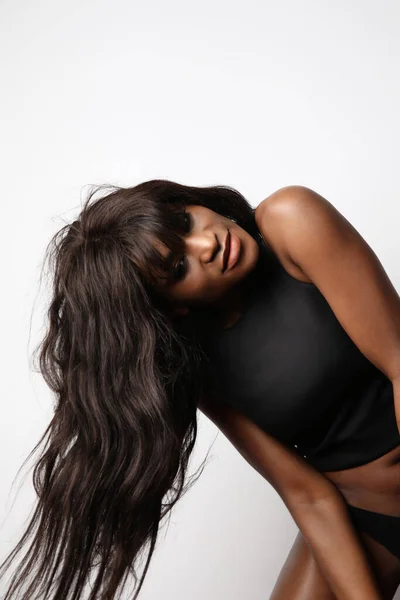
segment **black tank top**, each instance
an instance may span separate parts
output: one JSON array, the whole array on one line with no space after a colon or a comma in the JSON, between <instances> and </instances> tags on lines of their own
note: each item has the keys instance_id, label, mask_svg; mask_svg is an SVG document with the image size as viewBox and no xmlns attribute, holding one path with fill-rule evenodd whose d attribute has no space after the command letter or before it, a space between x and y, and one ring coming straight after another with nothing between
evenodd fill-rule
<instances>
[{"instance_id":1,"label":"black tank top","mask_svg":"<svg viewBox=\"0 0 400 600\"><path fill-rule=\"evenodd\" d=\"M246 291L244 311L237 322L225 330L209 315L203 334L204 349L209 359L208 366L219 401L229 404L250 418L263 429L291 447L320 471L331 471L349 468L372 461L400 444L400 438L395 417L393 387L392 382L364 356L345 331L322 294L314 284L299 281L288 273L260 234L259 240L260 254L256 267L249 275L249 285Z\"/></svg>"}]
</instances>

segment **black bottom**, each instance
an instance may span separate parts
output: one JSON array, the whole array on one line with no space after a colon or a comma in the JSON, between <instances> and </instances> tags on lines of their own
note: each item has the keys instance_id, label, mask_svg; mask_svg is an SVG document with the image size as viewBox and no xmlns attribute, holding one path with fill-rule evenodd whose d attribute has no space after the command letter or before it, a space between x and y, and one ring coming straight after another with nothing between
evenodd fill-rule
<instances>
[{"instance_id":1,"label":"black bottom","mask_svg":"<svg viewBox=\"0 0 400 600\"><path fill-rule=\"evenodd\" d=\"M353 523L357 529L365 532L388 549L391 553L400 559L400 516L391 516L355 507L347 504Z\"/></svg>"}]
</instances>

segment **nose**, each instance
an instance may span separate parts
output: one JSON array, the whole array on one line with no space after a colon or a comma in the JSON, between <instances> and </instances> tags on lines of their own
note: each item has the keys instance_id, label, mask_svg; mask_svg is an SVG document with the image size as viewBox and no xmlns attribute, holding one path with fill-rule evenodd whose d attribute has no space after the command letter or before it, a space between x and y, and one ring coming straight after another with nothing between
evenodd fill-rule
<instances>
[{"instance_id":1,"label":"nose","mask_svg":"<svg viewBox=\"0 0 400 600\"><path fill-rule=\"evenodd\" d=\"M219 248L219 243L215 233L208 231L210 232L197 232L188 235L186 239L187 252L202 262L207 263L212 261Z\"/></svg>"}]
</instances>

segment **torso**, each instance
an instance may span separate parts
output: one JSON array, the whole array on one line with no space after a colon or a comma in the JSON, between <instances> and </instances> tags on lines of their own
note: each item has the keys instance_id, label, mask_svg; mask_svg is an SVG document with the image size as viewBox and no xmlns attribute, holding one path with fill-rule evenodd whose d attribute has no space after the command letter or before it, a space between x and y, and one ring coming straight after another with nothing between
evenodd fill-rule
<instances>
[{"instance_id":1,"label":"torso","mask_svg":"<svg viewBox=\"0 0 400 600\"><path fill-rule=\"evenodd\" d=\"M327 478L334 483L349 504L369 510L392 515L400 516L400 445L382 456L368 463L358 466L335 471L322 471ZM300 268L291 262L289 258L274 244L272 240L268 240L268 244L272 247L282 266L294 278L305 283L312 283ZM241 313L238 309L228 320L226 327L231 327L240 317Z\"/></svg>"}]
</instances>

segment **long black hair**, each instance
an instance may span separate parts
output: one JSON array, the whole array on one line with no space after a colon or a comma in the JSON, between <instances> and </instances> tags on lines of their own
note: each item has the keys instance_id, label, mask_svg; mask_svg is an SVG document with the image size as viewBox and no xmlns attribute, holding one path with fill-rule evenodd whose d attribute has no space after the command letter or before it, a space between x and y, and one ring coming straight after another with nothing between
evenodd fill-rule
<instances>
[{"instance_id":1,"label":"long black hair","mask_svg":"<svg viewBox=\"0 0 400 600\"><path fill-rule=\"evenodd\" d=\"M185 483L189 458L194 447L197 434L197 410L201 398L207 391L206 358L196 335L196 317L190 314L180 319L171 318L166 302L155 292L155 277L165 274L164 260L151 243L156 237L178 256L182 249L185 220L183 216L185 205L198 204L233 219L252 236L257 237L253 208L238 191L228 186L193 187L166 180L150 180L128 188L104 185L92 188L78 217L58 231L49 242L45 256L52 274L52 295L48 309L48 329L37 349L40 371L55 397L54 415L43 435L26 460L44 443L39 459L34 463L33 480L37 501L31 521L17 544L0 566L1 577L32 535L32 542L14 573L3 599L33 600L37 598L63 600L79 600L87 583L91 589L88 600L112 600L123 588L130 573L138 584L137 564L147 546L149 551L134 599L139 595L155 547L160 522L198 477Z\"/></svg>"}]
</instances>

